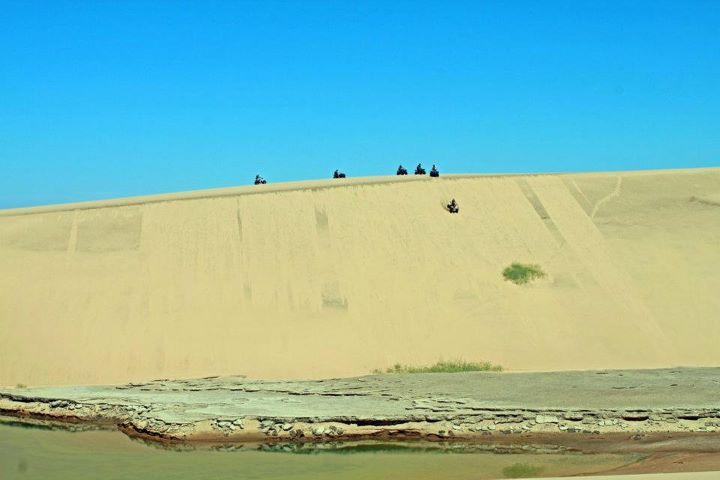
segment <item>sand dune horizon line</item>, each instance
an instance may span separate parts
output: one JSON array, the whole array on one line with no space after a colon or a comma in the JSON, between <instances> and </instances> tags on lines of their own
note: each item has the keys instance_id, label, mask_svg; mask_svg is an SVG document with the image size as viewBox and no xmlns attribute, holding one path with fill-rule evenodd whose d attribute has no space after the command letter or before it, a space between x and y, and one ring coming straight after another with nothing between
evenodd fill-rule
<instances>
[{"instance_id":1,"label":"sand dune horizon line","mask_svg":"<svg viewBox=\"0 0 720 480\"><path fill-rule=\"evenodd\" d=\"M68 210L102 208L168 201L187 200L239 195L258 194L318 188L334 188L358 185L365 185L420 181L438 181L442 179L453 179L536 176L590 176L619 174L626 175L700 173L706 172L720 171L720 167L697 167L670 169L612 170L604 170L577 172L530 172L484 173L480 172L468 173L443 173L440 178L432 178L426 175L409 175L405 176L387 175L350 177L339 179L331 178L274 182L262 185L245 184L169 192L153 193L69 202L35 205L0 209L0 216L11 216L47 212Z\"/></svg>"}]
</instances>

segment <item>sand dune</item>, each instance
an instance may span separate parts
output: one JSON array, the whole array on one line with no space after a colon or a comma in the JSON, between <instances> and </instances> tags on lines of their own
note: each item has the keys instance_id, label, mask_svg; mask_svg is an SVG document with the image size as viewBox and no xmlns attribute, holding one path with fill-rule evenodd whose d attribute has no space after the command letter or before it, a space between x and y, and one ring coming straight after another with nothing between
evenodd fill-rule
<instances>
[{"instance_id":1,"label":"sand dune","mask_svg":"<svg viewBox=\"0 0 720 480\"><path fill-rule=\"evenodd\" d=\"M415 364L456 357L492 361L512 370L551 370L720 364L720 207L711 200L720 196L720 169L527 176L449 176L438 179L389 177L288 183L35 208L0 211L0 384L54 384L115 383L153 378L237 374L265 377L311 378L362 374L397 362ZM549 277L521 287L502 280L501 270L515 260L540 264ZM449 215L442 206L452 196L461 205L461 215Z\"/></svg>"}]
</instances>

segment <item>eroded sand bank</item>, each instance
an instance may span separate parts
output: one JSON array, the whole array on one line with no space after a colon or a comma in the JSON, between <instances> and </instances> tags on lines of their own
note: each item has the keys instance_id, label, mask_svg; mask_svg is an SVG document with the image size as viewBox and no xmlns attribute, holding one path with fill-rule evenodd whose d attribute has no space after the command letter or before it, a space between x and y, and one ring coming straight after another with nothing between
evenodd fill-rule
<instances>
[{"instance_id":1,"label":"eroded sand bank","mask_svg":"<svg viewBox=\"0 0 720 480\"><path fill-rule=\"evenodd\" d=\"M313 378L359 375L400 362L413 365L432 363L440 359L490 360L512 370L559 370L597 368L638 368L720 364L720 310L720 208L715 200L720 192L720 169L556 175L380 178L292 183L6 211L0 215L0 385L90 384L244 374L260 378ZM514 260L540 264L549 276L523 288L504 281L500 271ZM452 196L458 200L462 213L450 216L442 206Z\"/></svg>"},{"instance_id":2,"label":"eroded sand bank","mask_svg":"<svg viewBox=\"0 0 720 480\"><path fill-rule=\"evenodd\" d=\"M545 438L549 435L577 444L590 438L596 446L603 444L614 447L629 441L666 441L664 434L705 434L710 442L694 439L693 444L720 449L720 383L720 368L699 369L628 370L540 373L491 373L376 375L356 378L313 381L263 381L237 377L219 377L190 380L158 380L146 383L112 386L21 388L0 390L0 412L6 414L115 425L130 435L161 441L287 441L296 442L345 439L405 439L468 440L495 437Z\"/></svg>"}]
</instances>

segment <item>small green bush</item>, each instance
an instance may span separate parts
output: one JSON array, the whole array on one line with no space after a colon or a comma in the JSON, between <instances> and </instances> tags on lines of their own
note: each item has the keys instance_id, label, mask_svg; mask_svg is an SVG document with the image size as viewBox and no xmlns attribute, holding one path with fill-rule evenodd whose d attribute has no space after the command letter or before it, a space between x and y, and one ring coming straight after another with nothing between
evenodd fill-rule
<instances>
[{"instance_id":1,"label":"small green bush","mask_svg":"<svg viewBox=\"0 0 720 480\"><path fill-rule=\"evenodd\" d=\"M546 275L538 265L524 264L516 262L503 270L503 275L505 279L511 281L516 284L525 284L533 280L541 278Z\"/></svg>"},{"instance_id":2,"label":"small green bush","mask_svg":"<svg viewBox=\"0 0 720 480\"><path fill-rule=\"evenodd\" d=\"M538 466L522 463L517 463L503 469L503 474L505 478L526 478L535 477L541 474L544 469L542 466Z\"/></svg>"},{"instance_id":3,"label":"small green bush","mask_svg":"<svg viewBox=\"0 0 720 480\"><path fill-rule=\"evenodd\" d=\"M501 365L495 365L489 362L468 362L460 360L452 361L438 361L433 365L416 367L398 364L388 368L384 371L377 369L372 372L378 374L386 373L390 374L395 373L453 373L479 371L490 371L497 372L502 371Z\"/></svg>"}]
</instances>

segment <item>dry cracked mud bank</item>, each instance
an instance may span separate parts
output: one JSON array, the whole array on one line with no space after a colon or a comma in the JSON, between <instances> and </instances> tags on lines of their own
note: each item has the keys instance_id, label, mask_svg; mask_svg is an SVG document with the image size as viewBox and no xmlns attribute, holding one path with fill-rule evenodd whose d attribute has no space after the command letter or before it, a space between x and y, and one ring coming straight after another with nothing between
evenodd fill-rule
<instances>
[{"instance_id":1,"label":"dry cracked mud bank","mask_svg":"<svg viewBox=\"0 0 720 480\"><path fill-rule=\"evenodd\" d=\"M720 435L720 368L684 368L678 369L593 371L538 373L489 373L376 375L354 378L306 381L265 381L236 376L181 380L155 380L147 383L112 386L15 388L0 389L0 414L113 426L132 436L164 442L313 442L335 440L396 439L507 441L548 437L578 440L640 440L671 434L678 438L701 434L709 440Z\"/></svg>"}]
</instances>

